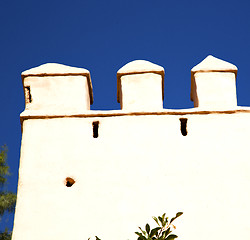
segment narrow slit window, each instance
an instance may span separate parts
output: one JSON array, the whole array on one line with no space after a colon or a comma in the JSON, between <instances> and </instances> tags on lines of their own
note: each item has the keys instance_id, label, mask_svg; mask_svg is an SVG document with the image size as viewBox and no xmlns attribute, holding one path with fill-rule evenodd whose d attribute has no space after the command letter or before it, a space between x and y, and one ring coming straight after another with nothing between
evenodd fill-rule
<instances>
[{"instance_id":1,"label":"narrow slit window","mask_svg":"<svg viewBox=\"0 0 250 240\"><path fill-rule=\"evenodd\" d=\"M98 138L99 134L98 130L99 128L99 121L95 121L92 123L93 129L93 138Z\"/></svg>"},{"instance_id":2,"label":"narrow slit window","mask_svg":"<svg viewBox=\"0 0 250 240\"><path fill-rule=\"evenodd\" d=\"M32 102L31 91L30 90L30 86L27 86L23 89L25 89L25 97L26 103L31 103Z\"/></svg>"},{"instance_id":3,"label":"narrow slit window","mask_svg":"<svg viewBox=\"0 0 250 240\"><path fill-rule=\"evenodd\" d=\"M187 129L187 118L180 118L180 129L183 136L186 136L188 132Z\"/></svg>"}]
</instances>

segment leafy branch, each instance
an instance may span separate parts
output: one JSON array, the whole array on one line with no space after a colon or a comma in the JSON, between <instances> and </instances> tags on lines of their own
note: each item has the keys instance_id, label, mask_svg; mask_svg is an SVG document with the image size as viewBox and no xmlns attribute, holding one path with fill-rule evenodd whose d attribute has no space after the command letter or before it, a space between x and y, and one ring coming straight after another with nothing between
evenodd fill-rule
<instances>
[{"instance_id":1,"label":"leafy branch","mask_svg":"<svg viewBox=\"0 0 250 240\"><path fill-rule=\"evenodd\" d=\"M143 230L140 226L139 228L141 232L135 232L138 236L137 240L173 240L178 237L178 236L174 234L170 234L172 233L172 229L176 229L175 225L173 225L173 221L177 218L183 214L183 212L178 212L175 217L171 218L170 222L169 220L168 222L168 217L166 217L166 213L165 212L162 216L158 216L158 218L154 217L153 218L155 222L156 222L158 226L152 229L152 231L148 223L145 226L145 230ZM96 240L102 240L96 236L95 235ZM91 238L87 239L90 240L90 239Z\"/></svg>"},{"instance_id":2,"label":"leafy branch","mask_svg":"<svg viewBox=\"0 0 250 240\"><path fill-rule=\"evenodd\" d=\"M158 218L154 217L152 218L154 219L158 226L155 228L154 227L151 231L149 224L146 224L145 226L145 230L143 230L140 226L139 228L141 232L136 232L137 236L138 234L138 239L136 240L170 240L174 239L178 237L177 235L171 234L172 230L170 229L176 229L175 225L173 225L173 221L184 213L180 212L178 212L175 217L174 217L169 221L168 222L168 218L165 213L161 216L158 216Z\"/></svg>"}]
</instances>

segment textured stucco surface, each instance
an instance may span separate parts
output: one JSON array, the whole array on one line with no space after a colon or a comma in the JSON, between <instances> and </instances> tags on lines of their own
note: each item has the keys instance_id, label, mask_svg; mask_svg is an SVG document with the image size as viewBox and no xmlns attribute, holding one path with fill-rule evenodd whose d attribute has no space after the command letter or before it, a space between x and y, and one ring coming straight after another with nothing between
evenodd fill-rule
<instances>
[{"instance_id":1,"label":"textured stucco surface","mask_svg":"<svg viewBox=\"0 0 250 240\"><path fill-rule=\"evenodd\" d=\"M136 239L134 232L151 219L151 216L166 213L173 216L177 211L183 211L184 215L176 222L179 239L249 239L250 233L248 218L250 211L249 201L250 197L250 163L248 138L250 133L249 123L250 113L218 114L198 114L173 115L125 116L36 119L24 120L23 125L23 133L17 204L13 240L22 240L87 239L91 236L97 235L105 240ZM187 118L188 136L181 135L179 118ZM93 138L92 121L99 121L99 138ZM72 177L77 182L71 187L65 187L65 177Z\"/></svg>"},{"instance_id":2,"label":"textured stucco surface","mask_svg":"<svg viewBox=\"0 0 250 240\"><path fill-rule=\"evenodd\" d=\"M43 77L37 76L32 76L24 78L24 87L30 87L31 103L26 100L26 110L41 110L54 113L62 111L66 114L67 113L78 113L90 109L90 101L88 84L86 76L47 76Z\"/></svg>"},{"instance_id":3,"label":"textured stucco surface","mask_svg":"<svg viewBox=\"0 0 250 240\"><path fill-rule=\"evenodd\" d=\"M198 95L194 97L194 106L199 107L205 109L229 109L237 106L236 87L235 74L230 72L205 72L207 73L200 72L196 72L194 76L196 84L196 95Z\"/></svg>"},{"instance_id":4,"label":"textured stucco surface","mask_svg":"<svg viewBox=\"0 0 250 240\"><path fill-rule=\"evenodd\" d=\"M121 77L122 98L121 105L123 110L132 111L155 111L163 109L162 96L162 76L158 74L152 73L145 73L142 74L125 75Z\"/></svg>"}]
</instances>

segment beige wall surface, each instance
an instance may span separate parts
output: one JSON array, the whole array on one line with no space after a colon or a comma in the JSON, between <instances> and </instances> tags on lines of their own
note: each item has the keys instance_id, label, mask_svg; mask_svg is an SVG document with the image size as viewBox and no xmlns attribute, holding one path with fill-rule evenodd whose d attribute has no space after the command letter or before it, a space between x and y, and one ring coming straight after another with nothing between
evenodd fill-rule
<instances>
[{"instance_id":1,"label":"beige wall surface","mask_svg":"<svg viewBox=\"0 0 250 240\"><path fill-rule=\"evenodd\" d=\"M250 112L238 112L234 113L217 113L205 114L191 112L184 114L158 114L117 116L107 113L106 117L85 115L77 117L25 119L23 123L23 133L19 174L18 197L14 225L13 240L85 240L96 235L103 240L132 240L137 238L134 232L138 230L138 226L143 226L148 222L153 225L152 216L157 216L165 212L171 217L178 211L185 212L176 222L176 233L180 240L233 240L237 239L250 240L250 227L249 223L250 209L250 158L249 154ZM180 129L180 118L187 118L187 135L183 136ZM99 121L98 138L93 138L93 121ZM68 177L74 178L75 184L71 187L65 187L65 179Z\"/></svg>"}]
</instances>

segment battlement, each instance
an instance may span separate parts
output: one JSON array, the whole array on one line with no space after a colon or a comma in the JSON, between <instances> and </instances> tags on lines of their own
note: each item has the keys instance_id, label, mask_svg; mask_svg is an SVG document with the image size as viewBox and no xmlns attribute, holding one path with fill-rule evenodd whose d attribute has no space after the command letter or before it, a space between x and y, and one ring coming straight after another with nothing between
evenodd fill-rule
<instances>
[{"instance_id":1,"label":"battlement","mask_svg":"<svg viewBox=\"0 0 250 240\"><path fill-rule=\"evenodd\" d=\"M164 87L164 68L150 62L142 60L137 60L129 63L122 67L117 73L117 95L118 101L121 105L121 109L126 110L138 111L142 110L147 111L155 111L163 109Z\"/></svg>"},{"instance_id":2,"label":"battlement","mask_svg":"<svg viewBox=\"0 0 250 240\"><path fill-rule=\"evenodd\" d=\"M71 67L60 64L52 63L48 63L23 72L22 75L23 84L25 96L25 110L37 111L38 110L44 110L48 112L53 111L64 111L65 113L72 112L74 113L89 110L90 106L93 102L93 93L91 80L89 71L82 68Z\"/></svg>"},{"instance_id":3,"label":"battlement","mask_svg":"<svg viewBox=\"0 0 250 240\"><path fill-rule=\"evenodd\" d=\"M93 102L93 93L91 79L89 71L85 69L72 67L54 63L48 63L37 67L33 68L22 73L23 84L25 95L25 111L22 115L43 113L47 115L59 113L64 114L81 114L90 110L90 106ZM164 111L163 107L164 89L164 68L160 66L150 62L142 60L137 60L129 63L118 70L117 75L117 101L120 103L122 111L131 112L155 112ZM191 69L191 99L194 103L194 108L201 110L232 110L237 108L236 83L237 67L232 64L214 57L210 55L197 65Z\"/></svg>"},{"instance_id":4,"label":"battlement","mask_svg":"<svg viewBox=\"0 0 250 240\"><path fill-rule=\"evenodd\" d=\"M236 86L237 67L232 64L219 59L210 55L200 63L191 69L191 99L194 103L194 107L198 107L206 109L218 109L233 108L237 107Z\"/></svg>"},{"instance_id":5,"label":"battlement","mask_svg":"<svg viewBox=\"0 0 250 240\"><path fill-rule=\"evenodd\" d=\"M147 61L139 60L128 63L117 72L117 99L121 106L121 110L102 111L90 109L93 97L90 73L87 69L74 68L58 64L46 64L22 73L26 104L25 111L21 114L22 136L20 159L18 192L12 240L41 240L48 239L73 240L91 239L95 236L109 240L135 239L134 232L152 216L166 213L172 216L180 210L184 213L177 225L177 235L184 240L250 239L249 223L250 207L249 203L250 195L250 164L248 140L250 133L250 107L237 107L236 90L235 84L237 69L234 65L210 56L191 70L191 98L194 103L194 108L186 109L163 109L164 71L162 67Z\"/></svg>"}]
</instances>

